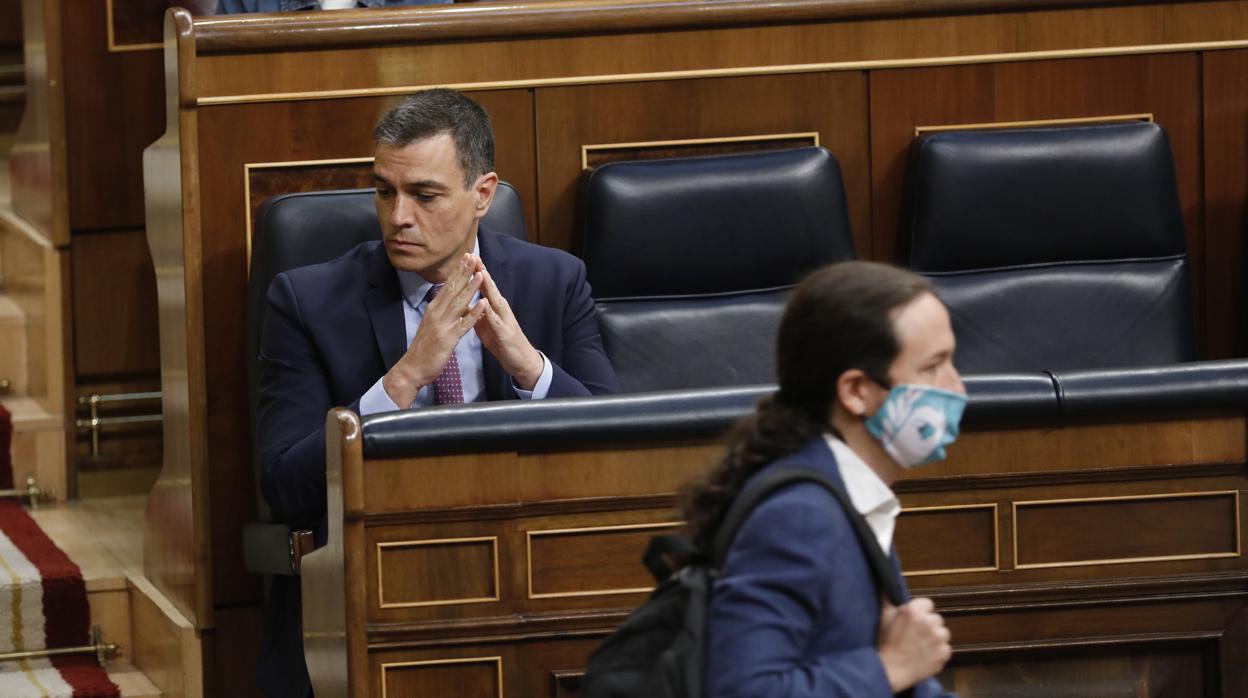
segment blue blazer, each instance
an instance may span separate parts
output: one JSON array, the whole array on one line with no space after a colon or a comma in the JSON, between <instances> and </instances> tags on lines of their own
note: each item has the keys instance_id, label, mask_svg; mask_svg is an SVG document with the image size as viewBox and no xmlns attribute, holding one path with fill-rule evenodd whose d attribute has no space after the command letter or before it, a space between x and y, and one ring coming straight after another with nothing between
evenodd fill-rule
<instances>
[{"instance_id":1,"label":"blue blazer","mask_svg":"<svg viewBox=\"0 0 1248 698\"><path fill-rule=\"evenodd\" d=\"M867 560L842 507L823 487L814 483L797 483L777 491L754 510L740 529L714 586L708 617L704 686L707 698L735 698L783 696L787 698L863 698L893 696L876 650L882 594L875 584ZM766 467L803 465L818 470L839 483L844 484L832 452L821 437L810 440L801 450ZM916 685L913 695L917 698L948 695L933 678Z\"/></svg>"},{"instance_id":2,"label":"blue blazer","mask_svg":"<svg viewBox=\"0 0 1248 698\"><path fill-rule=\"evenodd\" d=\"M364 242L336 260L280 273L269 286L260 350L258 436L264 495L277 520L295 527L314 527L318 545L324 541L326 502L325 417L330 408L340 404L358 412L359 398L401 358L407 348L402 292L382 243ZM481 257L530 342L552 361L553 375L548 397L582 396L618 392L618 382L603 348L583 262L570 254L481 229L478 236ZM309 692L302 650L299 578L275 577L270 592L257 679L268 696L306 698ZM488 400L516 399L511 380L491 353L482 348L485 395Z\"/></svg>"},{"instance_id":3,"label":"blue blazer","mask_svg":"<svg viewBox=\"0 0 1248 698\"><path fill-rule=\"evenodd\" d=\"M344 405L358 412L359 398L401 358L407 347L402 295L396 274L380 241L363 243L333 261L279 273L270 284L259 359L259 442L264 494L277 520L296 526L312 526L325 513L325 415L332 406ZM478 233L481 257L530 342L550 359L554 369L548 397L584 396L618 392L618 382L602 346L584 264L570 254L483 230ZM482 348L486 398L491 401L517 399L510 379L494 356Z\"/></svg>"}]
</instances>

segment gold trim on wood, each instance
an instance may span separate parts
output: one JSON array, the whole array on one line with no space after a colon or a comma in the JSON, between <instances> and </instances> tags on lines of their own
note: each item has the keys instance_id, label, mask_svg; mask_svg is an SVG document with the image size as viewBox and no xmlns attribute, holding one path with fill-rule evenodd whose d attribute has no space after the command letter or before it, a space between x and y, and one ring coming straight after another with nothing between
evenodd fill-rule
<instances>
[{"instance_id":1,"label":"gold trim on wood","mask_svg":"<svg viewBox=\"0 0 1248 698\"><path fill-rule=\"evenodd\" d=\"M455 83L437 83L382 87L196 97L197 106L206 106L306 100L340 99L380 96L404 95L422 90L441 87L464 91L475 91L696 79L707 78L738 77L941 66L1091 57L1103 57L1248 48L1248 40L1219 41L1040 51L901 59L887 59L744 67L664 71Z\"/></svg>"},{"instance_id":2,"label":"gold trim on wood","mask_svg":"<svg viewBox=\"0 0 1248 698\"><path fill-rule=\"evenodd\" d=\"M415 661L387 662L381 663L381 690L382 698L388 698L386 684L386 671L393 668L402 668L420 666L453 665L455 664L494 663L496 666L498 686L498 698L503 698L504 692L502 661L502 656L489 656L487 657L478 657Z\"/></svg>"},{"instance_id":3,"label":"gold trim on wood","mask_svg":"<svg viewBox=\"0 0 1248 698\"><path fill-rule=\"evenodd\" d=\"M1150 113L1111 115L1104 116L998 122L992 122L965 124L916 126L913 135L917 137L925 133L971 130L994 130L1020 128L1034 128L1050 126L1064 126L1085 125L1139 121L1154 122L1154 116Z\"/></svg>"},{"instance_id":4,"label":"gold trim on wood","mask_svg":"<svg viewBox=\"0 0 1248 698\"><path fill-rule=\"evenodd\" d=\"M621 588L600 590L569 592L555 592L534 594L533 586L532 541L534 537L610 531L645 530L650 529L675 528L684 525L683 521L613 525L591 527L526 531L526 557L527 595L528 599L567 598L637 593L647 593L653 590L653 586L634 588Z\"/></svg>"},{"instance_id":5,"label":"gold trim on wood","mask_svg":"<svg viewBox=\"0 0 1248 698\"><path fill-rule=\"evenodd\" d=\"M164 46L163 42L157 42L134 44L118 44L115 40L114 17L114 0L105 0L106 4L107 44L109 52L124 52L146 50L160 49Z\"/></svg>"},{"instance_id":6,"label":"gold trim on wood","mask_svg":"<svg viewBox=\"0 0 1248 698\"><path fill-rule=\"evenodd\" d=\"M1239 490L1171 493L1040 500L1012 501L1013 557L1015 569L1041 569L1095 565L1218 559L1241 557L1242 551L1241 510ZM1115 501L1217 497L1231 495L1234 502L1235 552L1190 554L1065 561L1061 562L1019 564L1018 552L1019 548L1018 508L1028 506L1088 503Z\"/></svg>"},{"instance_id":7,"label":"gold trim on wood","mask_svg":"<svg viewBox=\"0 0 1248 698\"><path fill-rule=\"evenodd\" d=\"M588 169L588 158L590 153L634 148L651 147L661 147L685 145L703 145L729 143L760 142L810 138L816 147L820 145L820 136L818 132L798 132L800 133L768 134L749 136L717 137L613 143L581 145L581 152L582 169Z\"/></svg>"},{"instance_id":8,"label":"gold trim on wood","mask_svg":"<svg viewBox=\"0 0 1248 698\"><path fill-rule=\"evenodd\" d=\"M376 542L377 569L377 589L378 607L382 609L439 606L496 602L500 600L498 536L475 537ZM491 546L493 569L493 579L494 595L490 597L471 597L430 601L385 603L383 593L384 587L381 555L384 548L415 547L461 543L478 543L489 542Z\"/></svg>"},{"instance_id":9,"label":"gold trim on wood","mask_svg":"<svg viewBox=\"0 0 1248 698\"><path fill-rule=\"evenodd\" d=\"M332 158L328 159L266 162L244 163L244 171L243 175L244 189L245 240L247 277L249 280L253 238L253 224L250 197L251 193L250 175L253 169L276 169L323 165L356 164L374 161L374 156L353 158Z\"/></svg>"},{"instance_id":10,"label":"gold trim on wood","mask_svg":"<svg viewBox=\"0 0 1248 698\"><path fill-rule=\"evenodd\" d=\"M998 504L994 503L958 505L946 505L906 508L901 509L901 514L919 512L943 511L975 509L988 509L992 511L993 547L993 565L981 567L937 569L927 570L903 571L903 577L914 577L944 574L956 574L982 572L1000 572L1000 530Z\"/></svg>"}]
</instances>

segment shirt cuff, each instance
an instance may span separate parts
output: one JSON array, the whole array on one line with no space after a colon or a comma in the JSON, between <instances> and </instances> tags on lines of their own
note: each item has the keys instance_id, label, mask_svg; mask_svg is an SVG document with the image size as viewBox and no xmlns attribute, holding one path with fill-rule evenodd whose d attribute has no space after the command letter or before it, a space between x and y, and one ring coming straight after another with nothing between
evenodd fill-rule
<instances>
[{"instance_id":1,"label":"shirt cuff","mask_svg":"<svg viewBox=\"0 0 1248 698\"><path fill-rule=\"evenodd\" d=\"M539 351L544 363L542 371L532 391L523 390L516 385L513 378L512 385L513 389L517 395L522 400L541 400L547 397L553 378L553 367L546 355Z\"/></svg>"},{"instance_id":2,"label":"shirt cuff","mask_svg":"<svg viewBox=\"0 0 1248 698\"><path fill-rule=\"evenodd\" d=\"M384 377L377 380L360 399L359 416L365 416L377 413L401 410L391 399L383 386Z\"/></svg>"}]
</instances>

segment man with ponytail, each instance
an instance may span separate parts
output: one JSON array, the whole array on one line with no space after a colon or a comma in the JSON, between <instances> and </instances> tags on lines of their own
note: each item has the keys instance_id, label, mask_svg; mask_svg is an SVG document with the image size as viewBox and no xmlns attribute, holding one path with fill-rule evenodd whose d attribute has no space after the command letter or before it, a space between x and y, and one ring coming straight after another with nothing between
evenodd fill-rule
<instances>
[{"instance_id":1,"label":"man with ponytail","mask_svg":"<svg viewBox=\"0 0 1248 698\"><path fill-rule=\"evenodd\" d=\"M950 657L950 632L928 598L917 598L896 606L881 598L864 546L877 544L897 565L891 542L899 504L889 486L910 467L944 457L944 448L956 437L966 393L953 361L955 342L947 312L924 279L897 267L867 262L847 262L817 270L795 290L780 325L777 353L778 391L736 428L724 459L704 481L688 488L686 512L696 545L706 551L733 501L768 469L798 467L813 469L842 485L856 513L845 511L827 488L809 481L785 486L758 505L740 527L713 586L706 631L704 683L705 696L743 698L758 696L867 698L905 693L921 698L945 694L934 677ZM871 533L861 545L849 518L862 515Z\"/></svg>"}]
</instances>

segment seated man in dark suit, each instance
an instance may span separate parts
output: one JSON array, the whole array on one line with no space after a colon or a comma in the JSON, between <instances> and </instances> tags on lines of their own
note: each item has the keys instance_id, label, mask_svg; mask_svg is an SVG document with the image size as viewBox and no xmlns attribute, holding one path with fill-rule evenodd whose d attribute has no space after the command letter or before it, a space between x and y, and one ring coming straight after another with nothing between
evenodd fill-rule
<instances>
[{"instance_id":1,"label":"seated man in dark suit","mask_svg":"<svg viewBox=\"0 0 1248 698\"><path fill-rule=\"evenodd\" d=\"M491 204L499 178L493 170L494 142L488 116L476 102L451 90L431 90L415 94L382 117L374 131L376 204L384 240L363 243L336 260L278 274L270 285L261 343L259 386L259 441L264 493L276 519L295 527L315 527L319 544L323 537L326 496L324 415L334 405L345 405L363 415L383 411L485 400L532 399L614 393L617 379L603 349L583 262L564 252L535 245L479 227ZM262 685L270 695L305 697L309 691L298 623L297 579L275 579L259 672Z\"/></svg>"}]
</instances>

